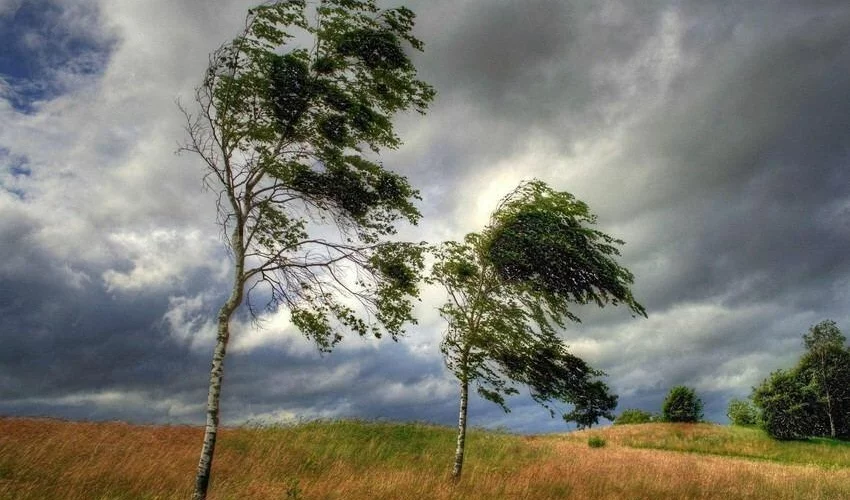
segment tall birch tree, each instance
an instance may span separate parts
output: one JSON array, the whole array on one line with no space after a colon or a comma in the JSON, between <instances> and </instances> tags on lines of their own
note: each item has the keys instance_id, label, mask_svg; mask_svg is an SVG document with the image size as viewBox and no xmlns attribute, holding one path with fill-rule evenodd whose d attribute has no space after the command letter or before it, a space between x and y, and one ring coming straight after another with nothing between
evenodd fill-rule
<instances>
[{"instance_id":1,"label":"tall birch tree","mask_svg":"<svg viewBox=\"0 0 850 500\"><path fill-rule=\"evenodd\" d=\"M376 159L380 150L401 145L390 121L395 113L411 109L423 113L434 96L433 88L418 79L407 49L422 50L422 43L412 35L414 13L403 7L380 11L373 0L321 0L308 4L303 0L267 2L249 11L243 32L212 54L202 83L196 90L194 108L181 107L187 121L187 140L183 149L201 156L206 166L205 184L218 194L218 220L234 265L231 292L217 315L217 337L211 365L205 433L195 483L193 499L205 499L208 490L218 427L223 365L230 337L230 319L244 302L253 314L261 307L271 310L287 307L293 324L322 351L330 351L346 332L380 337L385 332L396 340L406 323L415 321L411 312L423 263L421 246L388 241L399 222L416 223L421 216L413 203L419 196L405 178L384 168Z\"/></svg>"},{"instance_id":2,"label":"tall birch tree","mask_svg":"<svg viewBox=\"0 0 850 500\"><path fill-rule=\"evenodd\" d=\"M645 310L634 298L629 286L633 281L632 274L613 260L619 253L617 246L624 243L590 227L597 221L586 205L565 192L556 192L540 180L521 184L503 199L483 232L468 234L462 242L448 241L434 249L435 262L429 279L443 286L448 299L438 310L448 325L441 347L447 367L459 379L460 397L456 451L451 476L460 479L464 459L470 384L474 384L479 395L509 411L505 397L518 393L517 386L527 386L534 400L547 408L554 417L556 402L575 403L575 409L564 417L586 426L596 422L600 416L609 416L616 403L616 398L598 377L604 374L569 352L559 334L569 321L580 321L568 308L574 304L624 304L636 314L645 316Z\"/></svg>"}]
</instances>

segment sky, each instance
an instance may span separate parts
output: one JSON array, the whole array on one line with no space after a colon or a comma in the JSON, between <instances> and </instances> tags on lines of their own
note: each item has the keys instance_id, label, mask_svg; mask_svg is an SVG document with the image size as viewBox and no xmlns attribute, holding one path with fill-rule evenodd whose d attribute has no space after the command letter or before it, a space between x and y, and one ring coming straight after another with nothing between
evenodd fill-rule
<instances>
[{"instance_id":1,"label":"sky","mask_svg":"<svg viewBox=\"0 0 850 500\"><path fill-rule=\"evenodd\" d=\"M657 411L671 386L688 384L704 400L706 419L723 423L729 399L744 397L773 370L792 366L803 351L802 335L814 324L829 318L850 334L850 9L847 0L701 1L409 0L426 51L413 57L421 77L439 92L428 115L402 114L395 121L403 146L382 156L385 166L404 175L422 192L420 225L400 228L402 238L439 242L482 229L499 199L524 179L538 178L585 201L598 216L597 228L626 241L620 263L635 273L634 295L647 308L648 318L632 318L626 309L577 307L582 321L561 332L571 351L607 373L606 380L620 398L619 407ZM214 329L212 318L228 293L231 266L215 222L215 195L202 187L203 166L198 158L174 153L185 136L176 100L189 104L213 50L236 35L252 2L239 0L0 0L0 391L0 414L151 423L203 423ZM347 337L333 353L322 355L290 325L286 310L265 314L257 328L243 312L237 316L225 370L221 415L225 424L287 422L318 418L358 418L455 424L459 386L443 365L438 345L446 326L435 310L444 298L437 288L425 288L416 312L420 322L398 341ZM509 400L510 414L475 397L470 404L470 425L529 433L565 431L567 426L523 394Z\"/></svg>"}]
</instances>

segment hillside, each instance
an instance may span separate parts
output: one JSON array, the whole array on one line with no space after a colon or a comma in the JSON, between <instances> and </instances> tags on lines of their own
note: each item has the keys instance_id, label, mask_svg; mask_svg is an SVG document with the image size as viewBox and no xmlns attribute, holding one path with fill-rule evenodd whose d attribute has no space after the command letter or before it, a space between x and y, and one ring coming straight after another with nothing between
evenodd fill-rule
<instances>
[{"instance_id":1,"label":"hillside","mask_svg":"<svg viewBox=\"0 0 850 500\"><path fill-rule=\"evenodd\" d=\"M339 421L310 423L292 427L224 429L219 440L210 499L387 499L436 498L440 499L493 498L702 498L827 499L850 498L850 444L827 441L776 443L757 430L710 425L648 424L533 437L481 431L471 432L463 481L452 485L448 476L453 450L455 430L431 425ZM0 418L0 499L188 499L203 430L185 426L137 426L120 423L67 422L43 419ZM601 436L608 444L600 449L587 446L589 436Z\"/></svg>"}]
</instances>

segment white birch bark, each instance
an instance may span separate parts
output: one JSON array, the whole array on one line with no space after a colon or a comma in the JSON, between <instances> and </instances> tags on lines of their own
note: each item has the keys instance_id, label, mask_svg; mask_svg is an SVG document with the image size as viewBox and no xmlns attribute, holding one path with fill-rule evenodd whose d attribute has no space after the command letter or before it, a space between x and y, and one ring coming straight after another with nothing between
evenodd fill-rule
<instances>
[{"instance_id":1,"label":"white birch bark","mask_svg":"<svg viewBox=\"0 0 850 500\"><path fill-rule=\"evenodd\" d=\"M833 440L836 436L836 429L833 415L832 411L831 398L828 390L826 396L828 419L829 417L830 431L830 435Z\"/></svg>"},{"instance_id":2,"label":"white birch bark","mask_svg":"<svg viewBox=\"0 0 850 500\"><path fill-rule=\"evenodd\" d=\"M455 457L452 475L455 480L459 480L462 470L464 457L465 441L467 422L468 392L468 381L465 375L461 381L461 391L458 424L458 431Z\"/></svg>"},{"instance_id":3,"label":"white birch bark","mask_svg":"<svg viewBox=\"0 0 850 500\"><path fill-rule=\"evenodd\" d=\"M233 248L235 264L234 281L233 288L228 299L221 308L218 316L217 341L214 351L211 367L204 439L196 476L193 500L205 500L209 484L219 422L220 395L223 376L223 364L229 339L229 325L231 317L242 301L244 286L244 251L242 247L242 229L238 226L233 235Z\"/></svg>"}]
</instances>

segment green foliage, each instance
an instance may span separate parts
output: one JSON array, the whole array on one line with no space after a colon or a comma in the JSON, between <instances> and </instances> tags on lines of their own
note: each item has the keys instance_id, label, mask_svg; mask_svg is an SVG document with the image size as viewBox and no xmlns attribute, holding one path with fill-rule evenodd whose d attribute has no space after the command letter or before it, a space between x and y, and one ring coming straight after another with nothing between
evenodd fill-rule
<instances>
[{"instance_id":1,"label":"green foliage","mask_svg":"<svg viewBox=\"0 0 850 500\"><path fill-rule=\"evenodd\" d=\"M305 0L269 1L249 11L243 33L213 53L202 84L195 90L196 113L184 109L188 139L182 150L198 154L206 163L205 185L218 193L218 220L235 265L232 290L217 319L219 333L211 370L207 426L193 496L194 500L206 499L216 435L223 362L230 333L228 323L244 301L256 319L256 303L264 301L266 310L288 309L293 324L322 351L330 351L347 333L400 336L406 323L416 323L412 312L423 267L422 245L388 242L398 223L416 224L420 215L413 203L420 197L404 177L385 169L375 158L383 148L398 148L400 141L393 131L392 118L395 113L413 109L423 114L434 95L432 87L416 78L416 72L405 51L405 46L421 51L422 43L411 35L414 13L403 7L380 11L375 0L320 0L308 6Z\"/></svg>"},{"instance_id":2,"label":"green foliage","mask_svg":"<svg viewBox=\"0 0 850 500\"><path fill-rule=\"evenodd\" d=\"M762 426L772 436L778 439L799 439L816 436L828 436L846 439L850 438L850 349L845 344L846 340L834 321L826 320L810 328L809 332L802 337L807 350L793 369L776 371L754 389L753 400L762 412Z\"/></svg>"},{"instance_id":3,"label":"green foliage","mask_svg":"<svg viewBox=\"0 0 850 500\"><path fill-rule=\"evenodd\" d=\"M600 232L585 229L594 220L583 203L576 201L569 193L555 192L540 180L521 184L502 201L484 231L467 235L463 242L447 242L433 249L435 260L430 279L446 288L449 300L438 310L449 326L441 346L448 368L462 381L474 382L480 395L508 410L505 397L518 392L514 384L527 386L533 399L554 413L552 403L556 401L575 404L575 409L563 417L584 427L598 423L599 418L611 418L617 399L597 377L603 375L569 352L556 331L568 320L579 320L569 310L569 303L585 303L592 295L599 305L625 303L635 312L644 314L643 308L634 301L627 286L632 276L610 260L615 240ZM563 279L586 284L584 295L565 293L565 288L542 287L538 276L504 271L521 267L521 261L532 255L544 265L556 266L555 261L564 255L541 250L551 242L564 245L573 239L575 231L588 232L591 242L580 249L583 262L573 261L570 274L560 274ZM546 227L545 237L535 225L538 219L565 221L561 227ZM609 264L583 269L594 262L605 262ZM530 219L516 215L534 214Z\"/></svg>"},{"instance_id":4,"label":"green foliage","mask_svg":"<svg viewBox=\"0 0 850 500\"><path fill-rule=\"evenodd\" d=\"M598 424L600 418L605 418L614 421L614 417L613 410L617 407L618 396L610 393L608 386L602 381L597 380L588 384L583 392L576 394L573 402L574 406L573 410L563 416L564 420L568 422L576 422L578 429L590 428L594 425Z\"/></svg>"},{"instance_id":5,"label":"green foliage","mask_svg":"<svg viewBox=\"0 0 850 500\"><path fill-rule=\"evenodd\" d=\"M665 399L662 405L662 415L665 421L672 422L688 422L692 423L699 422L703 416L703 402L696 395L694 390L685 386L676 386L671 389Z\"/></svg>"},{"instance_id":6,"label":"green foliage","mask_svg":"<svg viewBox=\"0 0 850 500\"><path fill-rule=\"evenodd\" d=\"M847 338L842 334L835 321L831 320L824 320L816 325L812 326L807 334L803 336L805 348L811 353L815 354L822 350L827 350L831 348L843 348Z\"/></svg>"},{"instance_id":7,"label":"green foliage","mask_svg":"<svg viewBox=\"0 0 850 500\"><path fill-rule=\"evenodd\" d=\"M846 339L834 321L826 320L812 327L807 335L804 335L804 344L807 350L797 365L797 371L802 382L817 397L817 406L826 419L825 424L828 428L814 434L833 437L850 438L850 347L845 346Z\"/></svg>"},{"instance_id":8,"label":"green foliage","mask_svg":"<svg viewBox=\"0 0 850 500\"><path fill-rule=\"evenodd\" d=\"M747 400L734 399L728 404L727 415L733 425L744 426L749 426L756 425L759 421L759 416L758 411L751 401Z\"/></svg>"},{"instance_id":9,"label":"green foliage","mask_svg":"<svg viewBox=\"0 0 850 500\"><path fill-rule=\"evenodd\" d=\"M605 439L600 436L594 436L596 435L588 437L588 446L591 448L600 448L605 447L606 443Z\"/></svg>"},{"instance_id":10,"label":"green foliage","mask_svg":"<svg viewBox=\"0 0 850 500\"><path fill-rule=\"evenodd\" d=\"M811 421L812 416L817 420L815 409L817 402L814 394L806 388L794 370L776 370L762 384L754 389L752 399L761 411L761 425L769 435L779 440L801 439L813 434L815 428L819 426L816 421Z\"/></svg>"},{"instance_id":11,"label":"green foliage","mask_svg":"<svg viewBox=\"0 0 850 500\"><path fill-rule=\"evenodd\" d=\"M653 422L658 420L653 414L641 409L625 409L614 419L613 424L617 425L640 424Z\"/></svg>"},{"instance_id":12,"label":"green foliage","mask_svg":"<svg viewBox=\"0 0 850 500\"><path fill-rule=\"evenodd\" d=\"M351 420L317 420L291 425L268 425L244 430L265 446L253 451L259 456L279 453L282 448L286 456L303 457L296 462L297 467L286 471L303 478L321 471L333 470L334 464L345 463L357 471L366 471L378 466L396 467L394 464L415 464L419 471L437 474L445 473L445 462L451 455L451 446L454 441L454 429L425 423L408 422L404 423ZM474 460L491 465L515 465L519 463L530 463L544 455L545 451L533 447L517 450L517 437L512 434L481 429L471 429L467 435L470 446L476 446L477 452ZM221 442L223 448L230 449L230 440ZM306 485L301 483L302 495L307 496ZM304 463L304 457L310 457L313 463Z\"/></svg>"},{"instance_id":13,"label":"green foliage","mask_svg":"<svg viewBox=\"0 0 850 500\"><path fill-rule=\"evenodd\" d=\"M423 267L422 246L387 242L400 222L416 223L421 215L413 203L420 197L404 177L385 169L375 158L375 153L402 144L393 129L392 115L409 109L424 113L435 91L419 79L406 49L422 50L422 43L412 35L415 14L405 7L380 10L374 0L322 0L310 6L303 0L269 2L250 10L243 33L213 53L202 85L196 91L197 113L185 110L189 140L183 149L199 154L208 166L206 184L219 193L219 220L237 265L236 287L246 287L248 303L254 313L252 296L259 296L270 310L285 305L292 313L293 323L323 350L330 350L346 331L379 336L386 331L395 339L406 322L413 322L412 307Z\"/></svg>"},{"instance_id":14,"label":"green foliage","mask_svg":"<svg viewBox=\"0 0 850 500\"><path fill-rule=\"evenodd\" d=\"M625 243L591 227L597 222L587 205L566 192L556 192L540 180L532 180L519 186L502 201L492 218L485 250L495 270L504 282L528 291L540 299L541 309L557 320L561 318L577 319L567 312L569 303L585 304L593 301L601 307L608 303L627 305L634 313L645 316L645 309L635 300L629 287L633 282L633 275L614 260L619 254L618 246Z\"/></svg>"},{"instance_id":15,"label":"green foliage","mask_svg":"<svg viewBox=\"0 0 850 500\"><path fill-rule=\"evenodd\" d=\"M633 300L627 286L633 277L617 265L587 268L592 262L603 261L612 253L609 245L583 247L580 253L585 263L573 263L572 274L564 272L559 277L573 282L589 284L579 293L566 293L564 287L556 289L541 281L538 275L503 272L521 266L521 260L531 257L542 260L540 266L557 267L553 261L565 255L540 251L551 241L561 244L570 239L573 225L584 231L583 224L594 222L585 207L568 193L556 192L539 180L521 184L504 199L492 216L489 224L481 234L471 233L461 243L450 241L433 248L435 261L429 281L443 286L449 299L438 310L449 325L440 347L447 366L461 382L461 411L457 451L453 476L457 479L462 469L466 394L470 383L474 383L479 396L499 405L507 413L506 396L518 393L517 385L528 387L531 397L555 415L555 402L574 404L574 410L562 416L566 421L574 421L581 427L590 427L603 418L611 418L618 399L607 386L596 378L605 375L570 353L556 330L570 320L579 320L568 308L572 302L584 303L592 296L603 307L610 297L613 304L624 302L635 312L645 314L642 307ZM565 225L544 227L550 233L545 236L538 231L537 221L554 219L565 221ZM609 243L615 240L592 230L593 238ZM516 217L517 214L534 214L531 218Z\"/></svg>"}]
</instances>

